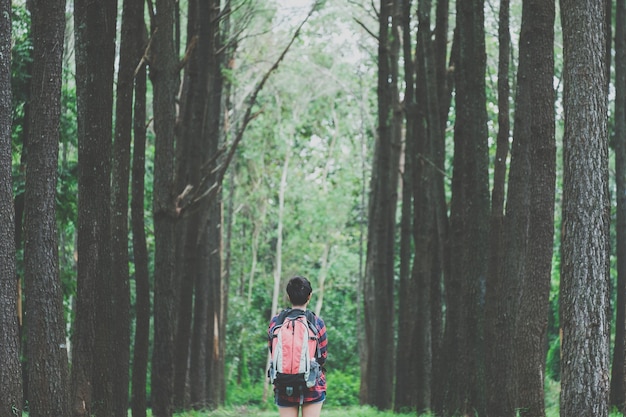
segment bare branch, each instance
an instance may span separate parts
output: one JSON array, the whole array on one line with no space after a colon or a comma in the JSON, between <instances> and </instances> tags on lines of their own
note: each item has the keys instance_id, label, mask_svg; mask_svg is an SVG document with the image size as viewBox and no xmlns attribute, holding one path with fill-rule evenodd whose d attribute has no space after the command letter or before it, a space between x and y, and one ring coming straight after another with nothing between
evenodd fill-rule
<instances>
[{"instance_id":1,"label":"bare branch","mask_svg":"<svg viewBox=\"0 0 626 417\"><path fill-rule=\"evenodd\" d=\"M355 18L355 22L360 26L370 35L378 42L379 41L379 37L370 30L364 23L359 20Z\"/></svg>"},{"instance_id":2,"label":"bare branch","mask_svg":"<svg viewBox=\"0 0 626 417\"><path fill-rule=\"evenodd\" d=\"M288 43L278 58L274 63L267 71L251 93L247 101L247 105L241 126L238 130L234 139L227 151L223 161L212 170L204 175L201 181L201 185L196 189L197 191L204 190L201 194L194 196L188 206L193 206L204 198L212 198L221 187L226 172L235 154L237 148L242 139L246 129L250 122L256 118L261 112L251 112L261 91L273 72L275 72L291 47L300 34L301 29L318 7L320 0L316 0L305 18L299 25ZM214 175L212 174L216 174L211 186L206 189L206 185ZM187 208L183 205L180 210ZM226 152L225 148L220 152Z\"/></svg>"}]
</instances>

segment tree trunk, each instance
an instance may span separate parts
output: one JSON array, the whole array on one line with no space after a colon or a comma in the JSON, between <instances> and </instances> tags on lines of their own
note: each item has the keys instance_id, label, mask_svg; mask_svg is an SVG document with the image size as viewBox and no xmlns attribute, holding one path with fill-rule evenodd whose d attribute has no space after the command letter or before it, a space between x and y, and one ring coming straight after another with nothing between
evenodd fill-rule
<instances>
[{"instance_id":1,"label":"tree trunk","mask_svg":"<svg viewBox=\"0 0 626 417\"><path fill-rule=\"evenodd\" d=\"M614 139L615 149L615 158L616 196L617 204L616 215L617 219L616 226L617 292L615 341L612 366L610 394L610 407L617 407L623 414L626 409L625 405L626 399L626 268L626 112L626 0L616 0L615 61L615 135Z\"/></svg>"},{"instance_id":2,"label":"tree trunk","mask_svg":"<svg viewBox=\"0 0 626 417\"><path fill-rule=\"evenodd\" d=\"M28 357L29 413L30 417L56 417L69 415L68 367L61 285L58 273L58 258L56 212L56 191L61 98L63 40L65 24L65 0L35 0L31 5L33 48L33 73L32 78L29 150L26 171L25 198L25 243L24 247L27 323Z\"/></svg>"},{"instance_id":3,"label":"tree trunk","mask_svg":"<svg viewBox=\"0 0 626 417\"><path fill-rule=\"evenodd\" d=\"M603 2L581 2L561 0L560 5L563 34L564 58L564 108L565 112L562 234L561 251L560 322L562 329L562 341L560 414L564 417L583 416L604 417L608 415L609 385L610 290L609 267L609 239L610 207L608 187L608 145L606 67L604 48L605 36L605 11Z\"/></svg>"},{"instance_id":4,"label":"tree trunk","mask_svg":"<svg viewBox=\"0 0 626 417\"><path fill-rule=\"evenodd\" d=\"M110 227L111 183L111 144L116 21L117 6L115 1L91 2L76 0L74 10L76 46L76 71L78 126L78 186L79 190L78 237L78 284L75 342L76 352L73 356L74 411L76 415L112 416L113 385L113 363L118 353L110 343L114 338L114 285L111 278L111 232ZM89 402L89 389L92 395Z\"/></svg>"},{"instance_id":5,"label":"tree trunk","mask_svg":"<svg viewBox=\"0 0 626 417\"><path fill-rule=\"evenodd\" d=\"M626 1L618 0L616 8L615 59L615 87L616 91L615 106L615 151L617 208L616 212L617 220L616 230L617 238L617 294L615 342L612 369L610 393L610 405L617 408L623 412L625 408L626 388L625 380L626 376L626 303L625 299L626 285L626 249L623 235L626 230L626 198L624 194L626 187L626 143L625 139L626 129L626 105L623 94L626 89L626 31L624 27L626 20Z\"/></svg>"},{"instance_id":6,"label":"tree trunk","mask_svg":"<svg viewBox=\"0 0 626 417\"><path fill-rule=\"evenodd\" d=\"M178 73L178 62L174 40L174 14L176 5L174 0L156 0L155 27L151 52L150 73L154 94L154 108L155 146L153 208L155 245L154 294L154 345L151 370L152 404L154 417L171 417L173 412L173 389L175 350L174 338L176 334L179 282L175 273L175 243L176 215L174 181L174 129L176 118L176 96L179 84Z\"/></svg>"},{"instance_id":7,"label":"tree trunk","mask_svg":"<svg viewBox=\"0 0 626 417\"><path fill-rule=\"evenodd\" d=\"M149 261L145 231L144 206L145 184L146 111L146 68L143 63L137 70L135 81L135 94L133 127L134 135L131 193L131 220L133 239L133 256L135 268L135 286L136 290L135 313L135 336L133 353L132 374L131 405L133 417L146 417L147 403L147 395L146 391L149 354L150 315L150 296ZM145 25L143 19L143 12L137 18L137 24L143 29L145 39Z\"/></svg>"},{"instance_id":8,"label":"tree trunk","mask_svg":"<svg viewBox=\"0 0 626 417\"><path fill-rule=\"evenodd\" d=\"M520 307L517 314L514 334L516 394L515 403L521 417L545 417L544 384L548 316L550 312L549 298L551 283L551 273L554 239L554 215L556 168L555 118L554 114L555 94L553 85L554 63L554 36L555 2L545 0L526 0L523 5L517 89L516 116L514 140L519 140L523 136L529 147L530 177L526 179L529 183L529 228L525 272L521 277Z\"/></svg>"},{"instance_id":9,"label":"tree trunk","mask_svg":"<svg viewBox=\"0 0 626 417\"><path fill-rule=\"evenodd\" d=\"M0 4L0 81L0 327L1 331L0 338L0 415L21 415L23 406L22 389L22 375L20 357L20 343L18 323L18 291L19 281L16 274L15 212L13 207L11 134L12 114L11 79L11 6L10 0L2 0Z\"/></svg>"},{"instance_id":10,"label":"tree trunk","mask_svg":"<svg viewBox=\"0 0 626 417\"><path fill-rule=\"evenodd\" d=\"M474 412L484 415L484 376L483 301L487 262L489 215L487 124L485 88L485 57L483 0L459 0L457 6L458 54L455 59L456 106L454 165L450 214L450 252L453 256L446 282L447 299L445 344L446 358L447 398L444 404L444 415Z\"/></svg>"},{"instance_id":11,"label":"tree trunk","mask_svg":"<svg viewBox=\"0 0 626 417\"><path fill-rule=\"evenodd\" d=\"M439 137L434 138L435 171L436 175L433 179L433 196L436 227L436 235L437 257L433 266L433 276L431 280L431 313L433 365L432 391L431 406L434 412L440 414L443 408L444 382L442 341L444 324L443 309L443 278L448 272L449 264L448 247L448 207L445 190L446 130L452 95L452 87L454 83L454 72L450 71L446 60L448 55L448 34L449 4L448 0L437 0L436 14L435 37L433 44L437 83L437 95L439 99L439 120L441 124L439 130ZM451 49L450 56L454 56Z\"/></svg>"},{"instance_id":12,"label":"tree trunk","mask_svg":"<svg viewBox=\"0 0 626 417\"><path fill-rule=\"evenodd\" d=\"M223 220L222 191L223 172L211 185L217 189L214 196L207 203L208 208L205 212L205 220L201 224L206 224L208 260L207 268L210 292L208 314L209 344L207 352L207 397L210 409L216 408L224 403L226 386L225 381L225 362L226 320L228 284L225 280L222 262L223 254L223 243L222 239L224 227ZM222 97L224 82L223 70L224 66L223 42L221 36L221 15L220 0L204 0L207 24L203 26L203 33L207 40L208 58L207 103L205 107L203 137L208 154L207 160L216 160L224 134L223 106ZM202 172L204 178L210 175L205 163L205 168Z\"/></svg>"},{"instance_id":13,"label":"tree trunk","mask_svg":"<svg viewBox=\"0 0 626 417\"><path fill-rule=\"evenodd\" d=\"M193 0L188 2L187 53L187 64L184 75L181 97L180 121L177 127L176 166L176 190L183 190L187 187L199 188L200 182L200 168L207 160L201 137L206 90L202 86L206 85L207 74L206 63L207 48L206 41L199 33L199 25L206 24L205 19L201 17L198 1ZM175 342L176 346L174 390L174 410L184 410L188 405L190 392L198 389L198 381L194 381L189 385L189 374L197 370L195 364L189 369L190 346L192 334L192 321L194 305L194 286L200 272L200 257L198 253L199 229L202 209L196 207L186 211L177 225L176 241L177 251L177 274L180 278L180 299L178 305L178 324ZM191 398L192 404L195 408L198 398ZM204 405L198 404L200 408Z\"/></svg>"},{"instance_id":14,"label":"tree trunk","mask_svg":"<svg viewBox=\"0 0 626 417\"><path fill-rule=\"evenodd\" d=\"M128 218L130 167L130 149L133 121L133 106L134 72L144 52L141 48L143 36L143 27L141 18L143 13L143 0L124 0L123 5L117 90L115 137L113 146L111 192L112 199L111 206L111 242L113 293L113 338L110 342L114 351L112 367L112 377L114 381L112 401L113 405L113 416L124 417L128 415L129 372L130 360L130 310Z\"/></svg>"},{"instance_id":15,"label":"tree trunk","mask_svg":"<svg viewBox=\"0 0 626 417\"><path fill-rule=\"evenodd\" d=\"M490 230L489 268L487 277L485 319L486 361L486 405L487 416L503 417L511 414L512 407L511 400L507 395L508 384L504 383L511 367L506 358L510 351L507 344L511 336L500 323L503 319L499 312L506 307L504 296L507 292L503 289L505 278L501 271L503 260L503 233L506 174L510 135L509 98L510 91L509 80L510 44L511 40L509 21L509 0L500 0L499 22L498 101L498 130L496 154L494 164L494 176L491 203L492 204Z\"/></svg>"},{"instance_id":16,"label":"tree trunk","mask_svg":"<svg viewBox=\"0 0 626 417\"><path fill-rule=\"evenodd\" d=\"M394 345L394 290L393 286L394 272L395 222L397 200L400 145L399 137L402 114L398 102L398 88L399 16L395 13L398 7L395 1L381 3L379 19L378 70L378 136L376 142L371 182L368 225L368 241L364 288L365 333L367 346L366 371L361 377L362 402L372 405L379 409L389 409L392 404L394 365L393 356L389 354Z\"/></svg>"},{"instance_id":17,"label":"tree trunk","mask_svg":"<svg viewBox=\"0 0 626 417\"><path fill-rule=\"evenodd\" d=\"M210 214L205 231L207 240L205 262L209 287L208 308L206 320L208 324L207 369L206 395L208 408L213 409L223 405L225 398L225 323L226 317L225 313L227 306L226 301L227 287L223 281L222 260L222 215L221 192L217 197L210 201L209 210Z\"/></svg>"},{"instance_id":18,"label":"tree trunk","mask_svg":"<svg viewBox=\"0 0 626 417\"><path fill-rule=\"evenodd\" d=\"M398 305L401 312L398 316L398 329L396 355L394 410L399 412L415 408L416 392L415 381L417 381L416 369L417 361L413 360L414 354L413 350L414 344L413 336L416 313L416 304L413 297L415 291L411 269L413 249L412 239L413 217L413 172L415 164L416 152L416 122L417 116L415 92L415 66L413 58L413 47L411 25L412 0L402 0L402 26L405 90L404 95L405 127L404 164L401 177L402 189L401 217L400 224L400 253Z\"/></svg>"}]
</instances>

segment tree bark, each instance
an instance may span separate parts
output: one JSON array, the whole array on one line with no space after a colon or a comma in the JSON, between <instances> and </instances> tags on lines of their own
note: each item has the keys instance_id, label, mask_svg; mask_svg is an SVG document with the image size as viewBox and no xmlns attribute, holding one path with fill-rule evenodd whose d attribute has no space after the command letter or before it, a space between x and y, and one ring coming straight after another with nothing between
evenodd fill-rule
<instances>
[{"instance_id":1,"label":"tree bark","mask_svg":"<svg viewBox=\"0 0 626 417\"><path fill-rule=\"evenodd\" d=\"M175 235L176 215L174 181L174 163L176 107L176 97L179 85L178 72L178 62L174 40L174 14L176 5L174 0L156 0L155 27L151 52L150 75L153 84L154 108L155 145L153 207L155 245L154 294L154 346L152 360L151 380L153 413L155 417L171 417L173 412L173 390L175 347L174 339L176 334L179 281L175 273Z\"/></svg>"},{"instance_id":2,"label":"tree bark","mask_svg":"<svg viewBox=\"0 0 626 417\"><path fill-rule=\"evenodd\" d=\"M415 65L413 57L413 46L411 24L412 0L402 0L402 25L405 89L404 93L405 133L403 166L401 178L402 190L400 230L400 247L399 286L398 299L399 309L402 313L398 315L398 329L396 355L394 410L400 412L407 409L414 409L416 404L416 389L415 385L417 361L413 360L414 354L414 326L416 314L416 305L414 301L415 287L411 270L413 255L412 233L413 223L413 173L416 156L416 132L417 112L415 92Z\"/></svg>"},{"instance_id":3,"label":"tree bark","mask_svg":"<svg viewBox=\"0 0 626 417\"><path fill-rule=\"evenodd\" d=\"M200 14L199 1L193 0L188 2L187 43L187 60L183 80L179 121L177 125L176 168L176 190L183 190L187 187L199 188L200 183L200 168L206 160L201 138L204 106L206 90L202 87L206 84L207 73L206 64L207 46L206 41L199 33L199 26L206 21ZM177 274L180 278L180 297L178 305L178 324L175 343L176 347L174 386L174 410L183 410L189 406L190 392L197 388L197 382L190 385L189 375L195 371L195 363L190 369L189 365L194 303L194 285L200 270L200 261L198 252L199 228L201 216L200 209L196 208L185 212L177 224L176 243ZM191 398L194 407L198 399Z\"/></svg>"},{"instance_id":4,"label":"tree bark","mask_svg":"<svg viewBox=\"0 0 626 417\"><path fill-rule=\"evenodd\" d=\"M0 354L0 415L21 415L23 406L22 379L18 317L18 291L19 281L16 274L16 266L15 213L13 204L11 134L12 117L11 62L11 1L3 0L0 3L0 165Z\"/></svg>"},{"instance_id":5,"label":"tree bark","mask_svg":"<svg viewBox=\"0 0 626 417\"><path fill-rule=\"evenodd\" d=\"M135 313L135 334L132 367L131 408L133 417L146 417L147 403L147 395L146 391L149 354L150 315L150 296L149 261L145 231L144 206L145 182L146 113L146 66L142 63L137 69L135 81L135 93L133 130L134 134L131 193L131 220L133 240L133 256L135 268L135 286L136 290ZM142 12L137 18L137 24L141 26L145 35L145 25Z\"/></svg>"},{"instance_id":6,"label":"tree bark","mask_svg":"<svg viewBox=\"0 0 626 417\"><path fill-rule=\"evenodd\" d=\"M394 365L392 355L388 354L394 345L394 290L393 286L394 268L395 220L397 200L400 145L399 141L401 114L398 101L398 54L400 45L398 28L400 24L398 17L395 13L397 6L395 1L381 3L379 18L378 69L378 136L376 142L370 190L368 225L368 241L364 288L364 311L367 354L365 369L361 376L361 402L372 405L379 409L389 409L392 404Z\"/></svg>"},{"instance_id":7,"label":"tree bark","mask_svg":"<svg viewBox=\"0 0 626 417\"><path fill-rule=\"evenodd\" d=\"M503 319L501 312L506 306L504 285L505 277L502 273L503 253L503 233L505 193L507 162L509 151L510 127L509 80L510 45L511 39L509 21L509 0L500 0L499 22L498 99L498 130L496 154L494 164L494 178L493 182L490 233L489 268L487 277L485 322L486 358L486 398L487 416L502 417L512 414L512 404L507 392L508 385L504 383L509 373L510 365L507 361L507 356L510 352L508 347L510 335L502 323Z\"/></svg>"},{"instance_id":8,"label":"tree bark","mask_svg":"<svg viewBox=\"0 0 626 417\"><path fill-rule=\"evenodd\" d=\"M610 405L617 408L623 413L626 409L625 405L626 399L626 268L626 112L626 0L616 0L615 61L615 134L614 138L615 150L615 172L617 208L616 213L617 220L616 225L617 290L615 334L615 342L613 354L610 395Z\"/></svg>"},{"instance_id":9,"label":"tree bark","mask_svg":"<svg viewBox=\"0 0 626 417\"><path fill-rule=\"evenodd\" d=\"M25 199L25 242L24 249L26 294L28 356L29 416L34 417L56 417L69 415L68 366L61 284L59 279L55 195L56 190L61 99L63 40L65 25L65 0L34 0L31 5L33 48L33 71L32 78L29 150L26 170Z\"/></svg>"},{"instance_id":10,"label":"tree bark","mask_svg":"<svg viewBox=\"0 0 626 417\"><path fill-rule=\"evenodd\" d=\"M483 325L484 318L483 303L487 261L489 221L488 159L485 78L486 58L484 36L484 21L483 0L459 0L457 6L458 54L455 59L456 111L454 135L455 148L450 215L450 251L453 255L446 281L447 298L445 347L446 357L447 398L444 403L444 416L456 413L473 413L484 414L484 354Z\"/></svg>"},{"instance_id":11,"label":"tree bark","mask_svg":"<svg viewBox=\"0 0 626 417\"><path fill-rule=\"evenodd\" d=\"M436 228L436 237L437 255L433 269L433 276L431 280L431 313L433 364L432 392L431 405L434 412L441 414L443 407L444 382L442 341L444 332L443 281L449 267L448 242L448 203L446 199L445 183L446 161L446 129L452 96L452 89L454 82L454 72L450 69L454 66L447 63L448 49L449 4L448 0L437 0L436 12L435 37L433 42L434 64L436 68L437 88L437 96L439 100L439 120L441 124L439 130L439 137L434 139L434 161L436 175L433 180L433 193ZM452 47L450 51L451 60L454 55Z\"/></svg>"},{"instance_id":12,"label":"tree bark","mask_svg":"<svg viewBox=\"0 0 626 417\"><path fill-rule=\"evenodd\" d=\"M544 384L548 317L550 313L549 299L551 283L551 272L554 241L554 217L556 164L555 118L554 114L555 94L553 85L554 63L554 37L555 5L554 1L538 0L527 0L523 4L517 89L515 133L514 140L523 140L529 148L530 177L526 179L529 183L528 241L526 262L524 274L520 276L521 290L518 310L514 327L515 379L517 386L515 404L521 417L545 417Z\"/></svg>"},{"instance_id":13,"label":"tree bark","mask_svg":"<svg viewBox=\"0 0 626 417\"><path fill-rule=\"evenodd\" d=\"M561 251L560 320L562 334L561 385L560 411L562 417L579 416L607 416L609 395L609 338L610 334L609 265L609 239L610 207L608 187L608 145L606 67L604 48L605 36L605 11L603 2L560 0L564 53L564 108L565 112L562 234Z\"/></svg>"},{"instance_id":14,"label":"tree bark","mask_svg":"<svg viewBox=\"0 0 626 417\"><path fill-rule=\"evenodd\" d=\"M110 343L114 338L114 286L111 279L111 243L110 216L111 194L111 162L113 91L116 21L117 6L115 1L106 1L94 3L83 0L76 0L74 9L76 48L76 69L78 128L78 199L78 279L76 321L72 374L75 415L110 416L112 412L113 374L114 350Z\"/></svg>"},{"instance_id":15,"label":"tree bark","mask_svg":"<svg viewBox=\"0 0 626 417\"><path fill-rule=\"evenodd\" d=\"M134 72L143 54L141 47L143 39L143 0L125 0L123 4L120 46L119 67L117 81L117 92L115 134L112 162L111 242L113 294L113 326L112 333L114 337L110 342L114 351L112 367L112 377L114 381L112 397L113 409L113 417L124 417L128 415L129 372L130 360L130 310L128 218L131 146L133 119Z\"/></svg>"}]
</instances>

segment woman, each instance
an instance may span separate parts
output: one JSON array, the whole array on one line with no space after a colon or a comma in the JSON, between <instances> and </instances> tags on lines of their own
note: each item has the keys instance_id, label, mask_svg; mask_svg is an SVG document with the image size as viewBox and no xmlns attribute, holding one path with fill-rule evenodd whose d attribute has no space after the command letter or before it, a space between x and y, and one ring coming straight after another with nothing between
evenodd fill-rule
<instances>
[{"instance_id":1,"label":"woman","mask_svg":"<svg viewBox=\"0 0 626 417\"><path fill-rule=\"evenodd\" d=\"M326 328L323 320L310 312L305 311L310 300L312 291L311 283L305 278L297 275L289 280L286 290L293 308L281 312L271 319L268 330L270 354L271 353L274 339L274 331L277 325L281 325L286 317L293 317L304 312L311 323L317 331L317 353L315 357L319 366L323 367L327 357L327 341ZM275 401L279 409L279 417L298 417L299 412L302 408L302 417L320 417L321 409L326 396L326 381L324 372L320 372L319 376L312 386L302 388L300 392L295 392L291 389L286 389L275 383Z\"/></svg>"}]
</instances>

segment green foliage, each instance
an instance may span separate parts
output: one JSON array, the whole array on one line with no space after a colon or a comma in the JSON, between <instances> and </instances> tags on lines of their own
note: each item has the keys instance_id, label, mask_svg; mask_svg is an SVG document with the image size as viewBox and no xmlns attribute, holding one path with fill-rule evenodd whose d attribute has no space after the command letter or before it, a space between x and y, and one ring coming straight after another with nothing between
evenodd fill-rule
<instances>
[{"instance_id":1,"label":"green foliage","mask_svg":"<svg viewBox=\"0 0 626 417\"><path fill-rule=\"evenodd\" d=\"M339 371L332 371L327 374L327 381L329 389L326 401L325 403L328 407L335 408L355 407L359 405L359 399L360 379L358 375L353 373L347 373ZM354 368L350 370L354 373Z\"/></svg>"},{"instance_id":2,"label":"green foliage","mask_svg":"<svg viewBox=\"0 0 626 417\"><path fill-rule=\"evenodd\" d=\"M226 407L247 408L251 408L259 410L264 410L273 406L273 396L270 388L269 387L266 401L263 401L264 387L263 383L257 383L253 385L245 387L243 386L229 385L226 397Z\"/></svg>"}]
</instances>

